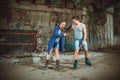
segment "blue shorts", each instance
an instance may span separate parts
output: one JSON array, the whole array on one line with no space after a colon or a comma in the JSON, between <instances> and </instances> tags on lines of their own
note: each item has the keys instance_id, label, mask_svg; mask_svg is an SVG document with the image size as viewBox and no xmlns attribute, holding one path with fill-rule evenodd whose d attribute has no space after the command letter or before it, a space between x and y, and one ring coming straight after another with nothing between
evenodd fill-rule
<instances>
[{"instance_id":1,"label":"blue shorts","mask_svg":"<svg viewBox=\"0 0 120 80\"><path fill-rule=\"evenodd\" d=\"M81 45L84 50L88 50L87 42L85 40L85 44L82 44L83 40L83 39L75 39L75 44L74 42L75 49L80 49L80 47Z\"/></svg>"}]
</instances>

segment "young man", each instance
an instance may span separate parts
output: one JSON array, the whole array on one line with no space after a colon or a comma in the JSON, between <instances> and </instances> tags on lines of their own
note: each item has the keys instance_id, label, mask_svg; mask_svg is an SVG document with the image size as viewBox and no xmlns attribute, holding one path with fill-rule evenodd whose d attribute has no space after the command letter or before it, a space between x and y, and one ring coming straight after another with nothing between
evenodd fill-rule
<instances>
[{"instance_id":1,"label":"young man","mask_svg":"<svg viewBox=\"0 0 120 80\"><path fill-rule=\"evenodd\" d=\"M69 31L73 30L74 31L75 41L74 45L75 45L74 59L74 61L73 68L76 69L77 69L78 65L78 55L80 47L82 47L84 50L85 57L85 61L86 65L90 66L93 64L89 61L88 56L88 48L86 40L87 35L86 28L85 24L84 24L79 21L79 17L78 16L74 16L72 19L72 24L70 28L67 30Z\"/></svg>"},{"instance_id":2,"label":"young man","mask_svg":"<svg viewBox=\"0 0 120 80\"><path fill-rule=\"evenodd\" d=\"M63 54L64 50L64 36L66 35L63 31L66 24L66 22L64 21L60 21L58 25L55 25L55 27L52 35L48 43L48 53L46 59L45 68L47 68L52 54L53 48L55 49L56 64L56 68L59 68L59 52L60 50Z\"/></svg>"}]
</instances>

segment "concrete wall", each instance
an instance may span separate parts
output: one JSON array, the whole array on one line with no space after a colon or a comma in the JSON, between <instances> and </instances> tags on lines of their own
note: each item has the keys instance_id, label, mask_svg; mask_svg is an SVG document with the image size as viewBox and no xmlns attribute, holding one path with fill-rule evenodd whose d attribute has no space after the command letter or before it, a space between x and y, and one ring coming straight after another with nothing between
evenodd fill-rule
<instances>
[{"instance_id":1,"label":"concrete wall","mask_svg":"<svg viewBox=\"0 0 120 80\"><path fill-rule=\"evenodd\" d=\"M0 29L12 29L29 30L34 30L38 31L37 36L36 36L38 39L38 44L43 46L47 46L47 43L53 30L55 23L56 23L60 20L65 20L68 22L67 25L68 27L71 23L71 20L72 16L77 15L80 17L82 22L86 24L87 29L87 33L88 39L87 37L88 45L90 50L96 50L100 48L103 48L108 47L113 45L113 12L109 12L109 8L107 12L107 9L106 12L102 12L98 13L93 11L91 6L86 7L88 8L83 8L82 10L78 10L62 8L53 8L44 5L26 4L20 4L13 1L14 2L9 3L7 14L8 14L7 17L4 17L0 19L1 22L0 23L1 24ZM67 42L66 47L72 48L74 40L73 33L73 32L69 33L68 33L66 38L65 41Z\"/></svg>"},{"instance_id":2,"label":"concrete wall","mask_svg":"<svg viewBox=\"0 0 120 80\"><path fill-rule=\"evenodd\" d=\"M88 40L90 49L95 50L100 49L98 48L103 48L111 46L113 46L113 11L110 10L114 8L110 8L109 10L109 8L104 12L94 12L90 10L92 9L88 8L89 9L87 13L89 14L87 14L88 16L88 22L86 23L88 27Z\"/></svg>"},{"instance_id":3,"label":"concrete wall","mask_svg":"<svg viewBox=\"0 0 120 80\"><path fill-rule=\"evenodd\" d=\"M67 22L67 26L69 26L70 25L72 20L71 21L72 16L77 15L78 15L80 18L83 13L83 11L81 10L76 10L68 9L62 8L64 9L56 8L50 8L46 6L42 5L26 4L21 4L13 3L13 2L9 4L10 7L9 12L10 17L8 20L8 18L6 19L10 22L8 22L7 27L5 27L6 25L1 26L0 29L11 29L20 30L18 29L23 30L34 30L38 31L37 35L36 36L38 39L38 44L42 46L47 46L48 41L51 35L55 24L60 20L66 20ZM73 44L74 39L72 38L74 37L70 35L73 35L73 31L72 33L68 33L66 39L68 43Z\"/></svg>"}]
</instances>

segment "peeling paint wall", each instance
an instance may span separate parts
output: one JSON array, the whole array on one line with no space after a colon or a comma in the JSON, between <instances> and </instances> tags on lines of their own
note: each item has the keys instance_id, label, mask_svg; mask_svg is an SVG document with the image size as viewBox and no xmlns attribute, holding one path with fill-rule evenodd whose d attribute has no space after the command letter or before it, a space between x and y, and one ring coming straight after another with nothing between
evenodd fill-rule
<instances>
[{"instance_id":1,"label":"peeling paint wall","mask_svg":"<svg viewBox=\"0 0 120 80\"><path fill-rule=\"evenodd\" d=\"M1 22L0 23L1 24L0 29L5 29L24 30L35 30L37 31L37 35L36 35L39 47L40 46L46 46L47 48L47 43L51 35L55 24L60 20L66 20L67 22L67 27L70 25L72 20L71 21L72 16L76 15L80 17L82 22L86 24L87 30L87 40L89 48L89 50L96 50L100 48L103 48L108 47L113 45L113 13L112 13L107 10L108 12L101 12L99 13L94 11L91 6L85 7L84 8L80 10L81 9L74 10L76 9L59 8L51 7L43 5L37 5L40 4L45 4L44 1L46 0L38 0L33 4L25 2L20 3L16 3L16 0L11 0L6 9L8 11L1 9L8 15L3 17L0 19ZM74 39L73 32L69 33L68 33L65 39L67 47L67 49L69 45L69 49L73 48ZM71 6L72 3L70 2L66 4L68 5L67 6L72 8L74 6Z\"/></svg>"},{"instance_id":2,"label":"peeling paint wall","mask_svg":"<svg viewBox=\"0 0 120 80\"><path fill-rule=\"evenodd\" d=\"M7 29L22 30L36 30L38 32L36 36L37 37L38 45L39 46L47 46L48 41L53 31L53 29L56 23L60 20L66 20L67 22L67 28L70 25L72 20L71 21L72 16L77 15L78 15L80 18L83 13L83 11L81 10L64 9L56 8L50 8L46 6L42 5L35 5L31 4L27 5L14 3L10 3L10 12L11 18L9 19L9 23ZM68 33L67 37L66 38L66 43L67 41L70 45L73 44L74 40L74 37L70 35L73 35L73 33ZM1 27L1 29L6 29L3 27Z\"/></svg>"}]
</instances>

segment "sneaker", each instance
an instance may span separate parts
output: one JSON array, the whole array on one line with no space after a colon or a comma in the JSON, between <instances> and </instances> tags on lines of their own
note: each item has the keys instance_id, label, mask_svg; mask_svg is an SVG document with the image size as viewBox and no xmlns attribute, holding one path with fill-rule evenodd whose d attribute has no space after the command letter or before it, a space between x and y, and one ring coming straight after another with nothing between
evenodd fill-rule
<instances>
[{"instance_id":1,"label":"sneaker","mask_svg":"<svg viewBox=\"0 0 120 80\"><path fill-rule=\"evenodd\" d=\"M59 60L56 60L56 68L59 68L60 67Z\"/></svg>"},{"instance_id":2,"label":"sneaker","mask_svg":"<svg viewBox=\"0 0 120 80\"><path fill-rule=\"evenodd\" d=\"M74 69L77 69L78 67L78 62L79 61L75 60L73 66Z\"/></svg>"},{"instance_id":3,"label":"sneaker","mask_svg":"<svg viewBox=\"0 0 120 80\"><path fill-rule=\"evenodd\" d=\"M44 68L48 68L49 60L46 60L46 62Z\"/></svg>"},{"instance_id":4,"label":"sneaker","mask_svg":"<svg viewBox=\"0 0 120 80\"><path fill-rule=\"evenodd\" d=\"M85 58L85 61L86 65L91 66L92 66L92 64L88 58Z\"/></svg>"}]
</instances>

